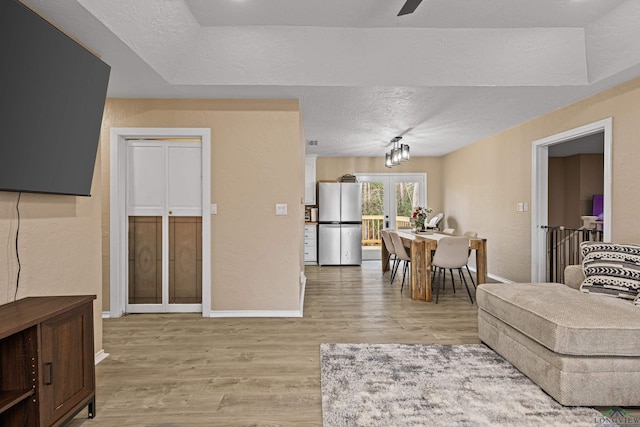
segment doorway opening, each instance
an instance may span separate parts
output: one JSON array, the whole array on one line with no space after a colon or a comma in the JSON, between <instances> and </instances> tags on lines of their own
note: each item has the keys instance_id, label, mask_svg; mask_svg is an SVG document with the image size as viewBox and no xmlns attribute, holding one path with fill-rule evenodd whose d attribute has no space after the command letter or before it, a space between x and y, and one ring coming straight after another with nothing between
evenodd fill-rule
<instances>
[{"instance_id":1,"label":"doorway opening","mask_svg":"<svg viewBox=\"0 0 640 427\"><path fill-rule=\"evenodd\" d=\"M547 235L550 226L554 226L550 221L567 223L569 227L579 228L582 223L582 216L593 213L594 205L601 211L598 215L604 241L610 241L612 223L611 219L612 127L612 118L603 120L532 142L532 204L531 227L531 280L535 282L547 280L550 266L549 247ZM602 178L592 179L588 175L601 174ZM585 178L582 184L579 177L581 168ZM602 161L602 169L595 165L598 161ZM563 229L566 225L557 225ZM566 180L574 183L561 182Z\"/></svg>"},{"instance_id":2,"label":"doorway opening","mask_svg":"<svg viewBox=\"0 0 640 427\"><path fill-rule=\"evenodd\" d=\"M210 316L211 305L210 242L211 238L209 209L210 203L210 129L118 128L111 128L110 207L110 317L118 317L127 312L201 312L205 318Z\"/></svg>"},{"instance_id":3,"label":"doorway opening","mask_svg":"<svg viewBox=\"0 0 640 427\"><path fill-rule=\"evenodd\" d=\"M427 178L426 173L418 174L361 174L355 174L362 185L362 260L381 260L381 246L382 242L380 233L381 229L396 229L411 228L411 216L413 209L417 206L426 206L427 196L426 186Z\"/></svg>"}]
</instances>

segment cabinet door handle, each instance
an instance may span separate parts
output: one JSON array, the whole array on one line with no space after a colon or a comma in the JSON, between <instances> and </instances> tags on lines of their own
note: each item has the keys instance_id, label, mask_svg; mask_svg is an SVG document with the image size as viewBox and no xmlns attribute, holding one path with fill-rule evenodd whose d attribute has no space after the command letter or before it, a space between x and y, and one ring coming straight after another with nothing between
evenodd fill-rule
<instances>
[{"instance_id":1,"label":"cabinet door handle","mask_svg":"<svg viewBox=\"0 0 640 427\"><path fill-rule=\"evenodd\" d=\"M49 362L44 365L45 368L43 372L44 378L43 378L45 386L46 385L51 385L53 382L53 363Z\"/></svg>"}]
</instances>

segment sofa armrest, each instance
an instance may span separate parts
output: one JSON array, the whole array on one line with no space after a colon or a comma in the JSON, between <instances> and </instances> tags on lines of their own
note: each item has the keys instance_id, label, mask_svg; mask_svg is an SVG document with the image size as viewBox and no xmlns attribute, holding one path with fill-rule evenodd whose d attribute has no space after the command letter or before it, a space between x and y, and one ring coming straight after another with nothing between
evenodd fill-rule
<instances>
[{"instance_id":1,"label":"sofa armrest","mask_svg":"<svg viewBox=\"0 0 640 427\"><path fill-rule=\"evenodd\" d=\"M583 270L581 265L570 265L565 268L564 275L564 284L569 287L576 289L580 289L580 286L586 277Z\"/></svg>"}]
</instances>

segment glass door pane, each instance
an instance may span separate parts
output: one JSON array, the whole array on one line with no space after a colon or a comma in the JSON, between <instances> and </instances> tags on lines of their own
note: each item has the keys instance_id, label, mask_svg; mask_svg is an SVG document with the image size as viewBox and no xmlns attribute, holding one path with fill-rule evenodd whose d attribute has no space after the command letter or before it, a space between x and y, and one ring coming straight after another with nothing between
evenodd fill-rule
<instances>
[{"instance_id":1,"label":"glass door pane","mask_svg":"<svg viewBox=\"0 0 640 427\"><path fill-rule=\"evenodd\" d=\"M409 182L401 181L395 183L395 207L396 229L405 229L414 227L411 219L414 208L422 205L419 203L420 197L419 193L420 187L419 182Z\"/></svg>"},{"instance_id":2,"label":"glass door pane","mask_svg":"<svg viewBox=\"0 0 640 427\"><path fill-rule=\"evenodd\" d=\"M376 180L362 182L362 260L380 259L381 247L382 242L380 232L385 226L385 219L388 223L387 215L385 213L385 185L384 181Z\"/></svg>"}]
</instances>

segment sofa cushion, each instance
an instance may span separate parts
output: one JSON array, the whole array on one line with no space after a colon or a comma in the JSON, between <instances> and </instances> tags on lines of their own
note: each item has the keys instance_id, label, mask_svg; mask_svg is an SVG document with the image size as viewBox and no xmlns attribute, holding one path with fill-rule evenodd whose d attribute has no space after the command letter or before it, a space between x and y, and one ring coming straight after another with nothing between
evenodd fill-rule
<instances>
[{"instance_id":1,"label":"sofa cushion","mask_svg":"<svg viewBox=\"0 0 640 427\"><path fill-rule=\"evenodd\" d=\"M477 286L477 306L550 350L567 355L579 355L640 356L640 310L629 302L615 298L596 298L558 283L538 283L534 284L522 283L505 284L501 283L489 283Z\"/></svg>"},{"instance_id":2,"label":"sofa cushion","mask_svg":"<svg viewBox=\"0 0 640 427\"><path fill-rule=\"evenodd\" d=\"M615 297L631 300L640 305L640 284L640 246L628 244L622 244L598 242L584 242L580 245L583 258L583 268L586 278L582 283L580 290L586 293Z\"/></svg>"}]
</instances>

